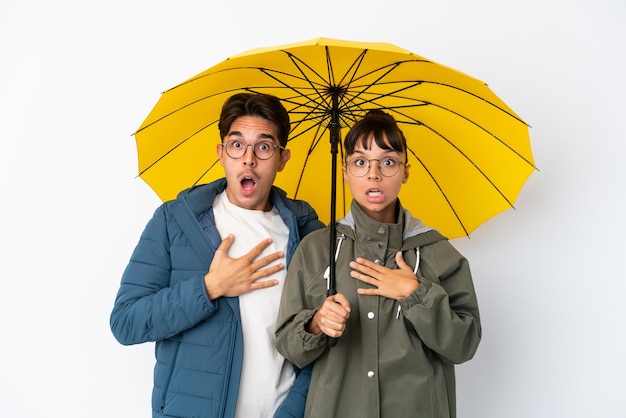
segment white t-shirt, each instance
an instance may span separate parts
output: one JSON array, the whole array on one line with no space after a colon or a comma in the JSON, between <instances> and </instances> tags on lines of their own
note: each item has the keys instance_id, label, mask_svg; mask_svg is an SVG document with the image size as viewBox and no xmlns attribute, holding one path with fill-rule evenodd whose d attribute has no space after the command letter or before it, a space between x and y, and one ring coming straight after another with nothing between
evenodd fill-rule
<instances>
[{"instance_id":1,"label":"white t-shirt","mask_svg":"<svg viewBox=\"0 0 626 418\"><path fill-rule=\"evenodd\" d=\"M239 300L244 342L243 366L235 415L238 418L271 417L285 398L295 379L293 368L274 347L274 333L282 290L287 272L284 269L262 280L277 279L280 284L267 288L253 291L239 296ZM286 253L289 231L275 208L268 212L245 209L232 204L225 193L221 193L215 200L213 207L216 226L223 240L230 232L235 238L228 255L235 258L245 255L260 241L269 237L273 238L273 243L265 249L259 258L277 251ZM284 258L275 262L286 263Z\"/></svg>"}]
</instances>

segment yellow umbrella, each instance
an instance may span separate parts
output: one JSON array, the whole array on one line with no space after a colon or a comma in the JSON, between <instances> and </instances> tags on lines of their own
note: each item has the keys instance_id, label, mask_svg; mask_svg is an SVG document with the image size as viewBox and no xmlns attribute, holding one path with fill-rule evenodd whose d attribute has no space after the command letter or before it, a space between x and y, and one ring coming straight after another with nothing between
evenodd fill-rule
<instances>
[{"instance_id":1,"label":"yellow umbrella","mask_svg":"<svg viewBox=\"0 0 626 418\"><path fill-rule=\"evenodd\" d=\"M335 159L343 157L340 140L352 123L371 109L381 108L393 115L406 135L409 149L410 178L400 194L401 202L426 224L435 227L450 239L468 235L483 222L512 206L524 183L534 169L527 124L482 82L463 73L387 43L368 43L319 38L299 43L252 50L232 57L164 92L155 106L135 134L138 150L140 177L150 185L163 200L172 199L183 189L221 177L223 172L217 161L215 146L220 141L217 124L222 104L233 93L243 91L268 93L280 98L290 114L292 129L288 145L292 156L285 170L277 175L276 184L287 192L290 197L306 200L315 207L322 221L333 223L336 217L342 217L349 206L350 197ZM340 186L336 203L334 199L336 183Z\"/></svg>"}]
</instances>

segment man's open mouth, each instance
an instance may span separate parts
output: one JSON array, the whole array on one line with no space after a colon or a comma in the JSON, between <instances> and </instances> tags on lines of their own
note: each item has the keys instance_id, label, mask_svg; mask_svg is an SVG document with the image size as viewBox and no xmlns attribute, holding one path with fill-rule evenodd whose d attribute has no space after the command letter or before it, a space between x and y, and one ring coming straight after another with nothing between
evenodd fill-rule
<instances>
[{"instance_id":1,"label":"man's open mouth","mask_svg":"<svg viewBox=\"0 0 626 418\"><path fill-rule=\"evenodd\" d=\"M251 191L254 187L256 184L255 180L249 177L246 177L241 180L241 186L243 190L247 191Z\"/></svg>"}]
</instances>

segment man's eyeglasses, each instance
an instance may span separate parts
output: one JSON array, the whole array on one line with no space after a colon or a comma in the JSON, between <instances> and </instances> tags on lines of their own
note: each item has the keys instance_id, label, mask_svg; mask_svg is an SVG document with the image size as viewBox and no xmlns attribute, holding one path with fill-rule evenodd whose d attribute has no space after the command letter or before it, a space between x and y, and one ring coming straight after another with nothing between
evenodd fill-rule
<instances>
[{"instance_id":1,"label":"man's eyeglasses","mask_svg":"<svg viewBox=\"0 0 626 418\"><path fill-rule=\"evenodd\" d=\"M246 144L245 142L238 140L230 140L221 144L229 157L235 159L239 159L246 153L247 147L252 147L253 152L256 157L261 160L269 160L274 154L276 149L279 148L282 150L286 148L275 144L269 140L262 140L252 144Z\"/></svg>"},{"instance_id":2,"label":"man's eyeglasses","mask_svg":"<svg viewBox=\"0 0 626 418\"><path fill-rule=\"evenodd\" d=\"M385 177L391 177L397 174L402 166L407 164L394 157L387 157L383 159L373 159L369 160L361 158L355 158L346 162L347 169L354 177L364 177L369 171L371 162L375 161L376 162L381 175Z\"/></svg>"}]
</instances>

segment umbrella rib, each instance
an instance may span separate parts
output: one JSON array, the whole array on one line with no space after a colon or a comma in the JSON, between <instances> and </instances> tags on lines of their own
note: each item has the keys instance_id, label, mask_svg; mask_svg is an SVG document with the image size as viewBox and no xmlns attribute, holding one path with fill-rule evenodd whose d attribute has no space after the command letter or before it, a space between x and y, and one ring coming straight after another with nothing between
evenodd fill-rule
<instances>
[{"instance_id":1,"label":"umbrella rib","mask_svg":"<svg viewBox=\"0 0 626 418\"><path fill-rule=\"evenodd\" d=\"M171 148L162 155L157 159L146 167L146 168L139 172L139 177L145 173L159 162L164 159L181 146L186 142L195 136L209 127L215 124L217 122L213 122L203 127L182 140L177 144Z\"/></svg>"},{"instance_id":2,"label":"umbrella rib","mask_svg":"<svg viewBox=\"0 0 626 418\"><path fill-rule=\"evenodd\" d=\"M349 86L357 79L357 75L360 68L365 58L366 54L369 50L368 49L362 51L356 59L355 59L342 77L341 81L338 83L341 85L346 85L346 91L349 90ZM350 74L349 81L344 83L348 74Z\"/></svg>"},{"instance_id":3,"label":"umbrella rib","mask_svg":"<svg viewBox=\"0 0 626 418\"><path fill-rule=\"evenodd\" d=\"M312 100L302 103L292 99L297 98L309 98L301 92L297 91L293 86L283 85L283 88L294 91L295 96L289 97L280 96L280 100L285 104L293 105L293 107L288 109L289 115L298 114L304 115L306 116L299 121L299 122L317 120L322 121L328 116L323 109L320 110L322 103ZM255 87L249 87L242 89L250 92L259 93L263 93L264 88L265 89L269 87L257 86ZM307 109L303 111L296 110L299 108ZM274 90L280 87L272 87ZM310 102L315 105L311 107ZM273 77L271 75L267 74L269 77ZM277 78L276 81L281 82Z\"/></svg>"},{"instance_id":4,"label":"umbrella rib","mask_svg":"<svg viewBox=\"0 0 626 418\"><path fill-rule=\"evenodd\" d=\"M343 102L346 106L339 106L340 113L342 113L348 105L343 99L348 91L353 80L354 80L363 61L367 50L361 52L357 58L352 63L346 72L343 74L339 83L336 82L335 72L329 47L325 47L326 64L328 76L328 82L315 70L303 60L288 51L284 51L288 56L301 75L302 79L306 81L319 97L321 102L326 103L326 99L323 93L330 94L332 89L336 88L340 89L340 96ZM307 68L312 73L320 79L326 82L327 91L323 92L318 88L313 80L304 73L303 68ZM265 71L264 73L280 83L292 89L303 97L307 97L295 88L276 78ZM345 82L346 77L351 74L350 81ZM331 107L327 105L327 110ZM319 84L324 86L324 83Z\"/></svg>"},{"instance_id":5,"label":"umbrella rib","mask_svg":"<svg viewBox=\"0 0 626 418\"><path fill-rule=\"evenodd\" d=\"M321 85L327 87L327 88L331 86L320 74L309 65L301 59L295 55L288 51L282 51L287 55L301 75L302 79L309 84L309 85L314 91L318 96L321 102L325 103L325 99L320 89L317 88L316 85ZM310 72L319 78L323 82L319 83L315 83L311 78L307 76L303 70L303 67L307 68ZM265 72L268 75L273 78L280 83L292 89L295 93L301 94L297 89L284 83L284 82L272 76Z\"/></svg>"},{"instance_id":6,"label":"umbrella rib","mask_svg":"<svg viewBox=\"0 0 626 418\"><path fill-rule=\"evenodd\" d=\"M332 62L329 46L328 45L323 49L325 50L326 64L328 76L329 84L331 86L336 86L335 81L334 68Z\"/></svg>"},{"instance_id":7,"label":"umbrella rib","mask_svg":"<svg viewBox=\"0 0 626 418\"><path fill-rule=\"evenodd\" d=\"M332 62L332 58L328 47L326 47L326 58L329 76L332 81L330 85L335 87L339 87L344 91L341 93L347 93L354 80L365 76L380 69L374 70L356 78L359 70L363 62L368 51L368 49L363 50L354 60L342 76L339 82L335 82L334 69Z\"/></svg>"},{"instance_id":8,"label":"umbrella rib","mask_svg":"<svg viewBox=\"0 0 626 418\"><path fill-rule=\"evenodd\" d=\"M504 194L500 189L480 168L472 159L459 148L451 141L446 137L435 130L426 124L420 123L423 126L428 129L435 134L440 137L461 154L467 161L471 163L474 167L481 175L498 193L507 203L510 207L514 209L514 205Z\"/></svg>"},{"instance_id":9,"label":"umbrella rib","mask_svg":"<svg viewBox=\"0 0 626 418\"><path fill-rule=\"evenodd\" d=\"M432 102L424 102L424 105L429 105L437 107L445 111L456 115L482 130L502 145L511 151L515 155L527 164L533 168L537 167L518 151L508 144L503 140L483 126L463 115L455 111ZM399 110L411 106L399 106L395 107L389 107L388 109L413 121L418 124L425 126L439 135L439 133L435 132L431 127ZM443 138L452 145L451 141L440 135Z\"/></svg>"},{"instance_id":10,"label":"umbrella rib","mask_svg":"<svg viewBox=\"0 0 626 418\"><path fill-rule=\"evenodd\" d=\"M219 161L219 158L218 158L205 170L202 173L194 182L190 187L194 187L197 186L204 176L212 169L216 166Z\"/></svg>"},{"instance_id":11,"label":"umbrella rib","mask_svg":"<svg viewBox=\"0 0 626 418\"><path fill-rule=\"evenodd\" d=\"M217 93L202 97L195 100L189 102L184 105L173 110L154 120L137 130L134 134L141 132L147 128L156 124L162 120L175 114L176 113L194 105L201 102L212 98L216 96L223 95L234 92L241 91L242 89L238 88L236 89L232 89L221 91ZM198 132L202 130L201 128ZM192 137L195 133L191 135Z\"/></svg>"},{"instance_id":12,"label":"umbrella rib","mask_svg":"<svg viewBox=\"0 0 626 418\"><path fill-rule=\"evenodd\" d=\"M455 209L453 205L448 198L447 194L444 191L439 183L430 171L419 157L409 148L408 150L416 159L428 174L433 182L437 187L444 198L448 206L452 212L463 230L465 235L469 237L469 233L466 228L463 222Z\"/></svg>"},{"instance_id":13,"label":"umbrella rib","mask_svg":"<svg viewBox=\"0 0 626 418\"><path fill-rule=\"evenodd\" d=\"M303 164L301 169L294 195L294 198L298 198L297 197L300 187L308 162L313 150L315 149L317 145L321 140L323 132L324 131L320 132L321 125L315 125L317 128L311 144L307 153Z\"/></svg>"},{"instance_id":14,"label":"umbrella rib","mask_svg":"<svg viewBox=\"0 0 626 418\"><path fill-rule=\"evenodd\" d=\"M303 89L289 84L275 76L272 72L274 73L288 75L293 76L293 75L267 69L263 68L258 68L258 70L269 77L274 80L280 85L292 91L300 97L308 97L307 95L302 93L299 89ZM320 90L316 85L310 78L306 76L302 70L293 59L292 61L302 76L302 80L309 84L309 85L317 95L319 98L321 103L325 103L325 99ZM297 58L291 54L288 54L290 58ZM319 103L312 99L309 100L313 102L319 105ZM311 69L315 74L319 76L320 75L316 73ZM305 63L302 64L306 65Z\"/></svg>"},{"instance_id":15,"label":"umbrella rib","mask_svg":"<svg viewBox=\"0 0 626 418\"><path fill-rule=\"evenodd\" d=\"M467 161L471 163L474 167L481 175L498 193L510 207L514 209L514 205L504 194L500 189L480 168L473 160L449 139L428 125L398 110L398 109L410 107L408 106L388 107L391 111L415 122L415 123L423 126L441 138L461 154ZM529 165L535 169L534 165L517 151L507 144L501 139L485 128L459 113L434 103L424 102L424 105L430 105L438 107L446 111L454 114L468 121L490 135ZM447 197L441 188L421 161L412 150L411 152L418 160L429 174L445 198L448 204L463 227L463 225ZM407 122L398 122L402 124Z\"/></svg>"},{"instance_id":16,"label":"umbrella rib","mask_svg":"<svg viewBox=\"0 0 626 418\"><path fill-rule=\"evenodd\" d=\"M349 81L345 82L345 90L341 97L344 107L340 112L340 118L342 126L349 126L348 121L355 123L359 116L354 111L354 109L359 109L360 113L365 113L365 110L362 106L355 103L355 99L359 98L363 94L367 92L366 90L395 68L394 66L373 83L367 84L365 89L358 91L358 94L347 96L350 91L350 87L356 80L371 74L375 71L380 71L383 67L373 71L368 72L361 76L357 77L358 72L365 58L366 54L369 50L366 49L356 58L342 77L341 83L342 85L350 73ZM344 99L349 98L349 100Z\"/></svg>"},{"instance_id":17,"label":"umbrella rib","mask_svg":"<svg viewBox=\"0 0 626 418\"><path fill-rule=\"evenodd\" d=\"M526 126L528 124L518 116L496 104L484 98L479 95L465 89L452 85L444 83L426 80L409 80L405 81L380 82L376 84L379 86L387 84L402 84L411 83L411 84L395 91L379 95L378 98L383 97L390 97L399 92L416 86L422 84L438 85L439 86L456 90L471 96L482 101L513 118ZM365 90L361 91L365 93Z\"/></svg>"},{"instance_id":18,"label":"umbrella rib","mask_svg":"<svg viewBox=\"0 0 626 418\"><path fill-rule=\"evenodd\" d=\"M429 84L436 85L457 90L481 100L522 123L527 125L521 118L498 105L480 96L465 89L452 85L435 81L423 80L396 81L390 82L381 82L381 80L403 64L418 62L429 63L433 64L432 61L414 59L412 60L406 60L388 64L384 66L369 71L355 78L356 72L353 76L348 86L352 84L352 82L360 80L377 72L385 70L383 74L377 78L374 82L369 82L366 84L364 89L358 91L358 94L353 96L353 100L369 90L369 88L375 85L408 83L412 83L412 85L388 94L381 95L378 97L385 97L390 96L399 91L421 84ZM364 53L359 57L362 61L364 58ZM486 83L482 83L486 86Z\"/></svg>"},{"instance_id":19,"label":"umbrella rib","mask_svg":"<svg viewBox=\"0 0 626 418\"><path fill-rule=\"evenodd\" d=\"M372 82L365 85L363 89L358 90L357 94L351 95L349 103L354 103L355 99L359 99L363 95L367 93L370 89L376 85L380 85L379 81L390 73L396 68L397 68L397 64L392 64L369 72L361 76L357 79L361 78L379 71L388 66L387 70L376 79ZM378 98L382 97L386 97L389 95L379 95ZM356 81L355 80L354 76L351 81L352 82ZM366 99L364 103L368 102Z\"/></svg>"},{"instance_id":20,"label":"umbrella rib","mask_svg":"<svg viewBox=\"0 0 626 418\"><path fill-rule=\"evenodd\" d=\"M199 98L190 102L163 115L138 129L135 134L142 131L164 119L176 113L203 101L214 97L220 95L244 90L249 91L263 88L263 86L255 86L257 87L238 88L220 91L220 92ZM255 69L261 72L277 82L284 87L303 97L307 97L307 95L302 93L298 89L275 76L272 73L294 77L293 74L261 67L236 67L228 69L222 71L226 72L235 71L243 69ZM310 86L319 96L321 101L324 102L324 97L321 95L320 90L317 86L318 84L308 77L305 74L297 63L292 59L292 61L302 76L302 80L307 82ZM166 93L184 85L192 83L210 75L208 74L196 78L180 84L166 91L162 94ZM321 79L323 78L304 62L298 59L298 61ZM286 51L290 58L298 58Z\"/></svg>"},{"instance_id":21,"label":"umbrella rib","mask_svg":"<svg viewBox=\"0 0 626 418\"><path fill-rule=\"evenodd\" d=\"M380 94L370 99L363 98L363 102L359 105L354 104L354 99L358 97L355 95L351 98L351 102L357 107L361 108L364 103L369 103L376 104L376 100L379 100L383 97L396 97L421 103L410 105L387 106L387 109L408 119L415 121L416 123L423 124L422 122L398 110L403 109L412 108L416 106L427 106L429 105L437 107L445 111L455 115L467 121L485 132L508 149L518 157L532 167L535 168L534 164L503 140L483 126L460 113L436 103L421 100L410 97L397 96L398 93L427 82L421 81L417 81L409 85L385 94ZM486 102L502 111L524 125L528 126L525 122L488 101L484 100ZM458 89L468 94L473 94L462 89ZM360 96L365 90L359 92ZM443 85L448 87L453 87L448 85ZM396 82L403 84L405 82ZM444 84L437 83L436 84L442 85Z\"/></svg>"},{"instance_id":22,"label":"umbrella rib","mask_svg":"<svg viewBox=\"0 0 626 418\"><path fill-rule=\"evenodd\" d=\"M301 132L300 132L293 137L292 140L297 138L319 125L321 126L324 124L322 123L323 119L321 119L319 123L312 124ZM291 130L291 132L294 132L295 128L297 128L302 124L307 121L309 121L308 119L304 118L300 120L292 123L295 125ZM309 120L312 120L316 119L318 118L313 118Z\"/></svg>"}]
</instances>

